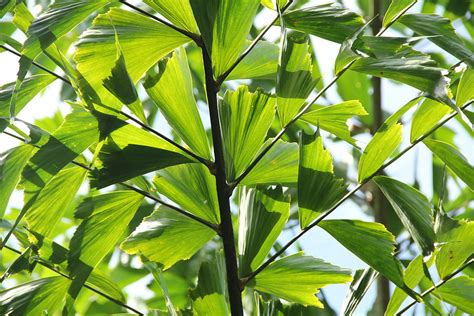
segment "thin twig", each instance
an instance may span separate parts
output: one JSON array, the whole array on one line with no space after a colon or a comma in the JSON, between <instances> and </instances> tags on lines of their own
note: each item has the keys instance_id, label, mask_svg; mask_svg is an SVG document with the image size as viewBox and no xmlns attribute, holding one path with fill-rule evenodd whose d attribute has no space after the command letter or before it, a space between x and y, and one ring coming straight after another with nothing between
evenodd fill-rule
<instances>
[{"instance_id":1,"label":"thin twig","mask_svg":"<svg viewBox=\"0 0 474 316\"><path fill-rule=\"evenodd\" d=\"M89 285L85 284L84 283L84 287L98 294L111 301L120 306L130 310L140 315L145 315L136 309L126 304L95 288ZM70 280L74 279L73 278L65 273L53 267L44 260L43 261L40 257L41 260L34 260L37 262L41 265L58 274ZM9 250L18 254L23 254L18 250L7 245L4 247Z\"/></svg>"},{"instance_id":2,"label":"thin twig","mask_svg":"<svg viewBox=\"0 0 474 316\"><path fill-rule=\"evenodd\" d=\"M66 83L70 85L71 85L71 82L66 78L60 75L49 69L34 61L31 63L40 69L52 75ZM9 52L21 58L22 56L22 54L15 51L16 50L11 49L4 45L1 45L0 43L0 48L4 49L4 50Z\"/></svg>"},{"instance_id":3,"label":"thin twig","mask_svg":"<svg viewBox=\"0 0 474 316\"><path fill-rule=\"evenodd\" d=\"M440 281L419 295L422 297L422 298L434 291L438 288L443 285L448 281L455 277L455 276L466 268L471 264L474 263L474 258L472 258L469 260L460 267ZM414 299L411 303L406 306L395 315L401 315L413 306L419 302L415 300Z\"/></svg>"},{"instance_id":4,"label":"thin twig","mask_svg":"<svg viewBox=\"0 0 474 316\"><path fill-rule=\"evenodd\" d=\"M371 175L345 195L335 204L331 208L324 212L309 225L287 243L277 252L272 256L253 272L243 279L242 282L246 284L270 264L274 261L294 243L333 212L351 196L362 188L362 186L368 182L380 172L395 162L411 149L453 118L458 114L458 112L454 112L447 117L432 128L428 132L421 136L410 145L380 167ZM473 103L472 100L460 108L463 110Z\"/></svg>"},{"instance_id":5,"label":"thin twig","mask_svg":"<svg viewBox=\"0 0 474 316\"><path fill-rule=\"evenodd\" d=\"M120 0L121 3L146 16L167 26L196 42L200 42L200 38L199 35L190 32L186 30L182 29L163 19L152 14L151 14L144 10L131 4L124 0Z\"/></svg>"},{"instance_id":6,"label":"thin twig","mask_svg":"<svg viewBox=\"0 0 474 316\"><path fill-rule=\"evenodd\" d=\"M216 224L207 221L193 214L181 209L154 196L148 192L145 191L123 182L119 182L118 184L126 187L158 203L168 207L180 213L185 216L197 221L202 224L210 228L220 234L219 226ZM5 131L3 133L7 135L23 142L27 144L27 140L21 137ZM74 161L70 162L75 165L85 169L92 172L91 168L81 163ZM4 240L3 243L4 245L8 239L8 238L11 233L11 230ZM38 148L42 148L37 145L32 145ZM14 224L13 230L16 226Z\"/></svg>"},{"instance_id":7,"label":"thin twig","mask_svg":"<svg viewBox=\"0 0 474 316\"><path fill-rule=\"evenodd\" d=\"M234 189L251 171L265 155L277 142L286 132L292 124L293 124L315 103L328 89L332 87L337 81L352 65L357 60L354 60L343 68L314 98L311 102L310 102L280 131L274 138L270 144L265 147L240 176L231 184L231 188ZM409 9L414 5L412 4L398 15L391 23L382 29L376 36L378 37L382 35L391 25Z\"/></svg>"},{"instance_id":8,"label":"thin twig","mask_svg":"<svg viewBox=\"0 0 474 316\"><path fill-rule=\"evenodd\" d=\"M278 20L281 17L278 14L273 20L273 21L266 26L252 42L245 50L229 68L221 75L216 79L216 87L220 87L221 85L229 75L238 65L255 47L258 43L269 30ZM287 8L291 5L294 0L289 0L287 4L281 9L281 14L284 13Z\"/></svg>"}]
</instances>

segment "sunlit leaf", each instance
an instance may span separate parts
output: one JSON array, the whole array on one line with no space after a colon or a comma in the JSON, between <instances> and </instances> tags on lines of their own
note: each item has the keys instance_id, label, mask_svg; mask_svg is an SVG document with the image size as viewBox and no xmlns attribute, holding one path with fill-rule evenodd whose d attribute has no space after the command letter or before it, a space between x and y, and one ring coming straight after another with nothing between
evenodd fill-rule
<instances>
[{"instance_id":1,"label":"sunlit leaf","mask_svg":"<svg viewBox=\"0 0 474 316\"><path fill-rule=\"evenodd\" d=\"M474 70L471 68L467 68L464 72L462 76L457 90L456 101L457 106L462 106L468 102L472 100L474 100L474 88L472 83L474 82Z\"/></svg>"},{"instance_id":2,"label":"sunlit leaf","mask_svg":"<svg viewBox=\"0 0 474 316\"><path fill-rule=\"evenodd\" d=\"M87 169L77 166L63 169L48 182L31 204L31 206L25 206L26 210L26 214L25 218L29 229L37 233L47 237L55 237L50 235L55 228L55 225L60 221L69 205L73 199L82 184L87 173Z\"/></svg>"},{"instance_id":3,"label":"sunlit leaf","mask_svg":"<svg viewBox=\"0 0 474 316\"><path fill-rule=\"evenodd\" d=\"M32 145L23 145L0 154L0 218L2 218L5 213L10 197L18 183L23 169L33 154L35 149Z\"/></svg>"},{"instance_id":4,"label":"sunlit leaf","mask_svg":"<svg viewBox=\"0 0 474 316\"><path fill-rule=\"evenodd\" d=\"M102 133L108 135L100 152L98 157L97 168L92 175L92 185L101 188L145 174L149 172L175 165L194 161L180 150L162 139L150 134L146 131L111 116L104 117L100 117Z\"/></svg>"},{"instance_id":5,"label":"sunlit leaf","mask_svg":"<svg viewBox=\"0 0 474 316\"><path fill-rule=\"evenodd\" d=\"M220 252L216 252L210 260L202 262L199 272L198 279L198 283L196 288L192 290L191 295L193 302L193 310L199 315L204 315L212 311L213 314L218 315L229 315L229 308L226 299L227 284L226 283L224 255Z\"/></svg>"},{"instance_id":6,"label":"sunlit leaf","mask_svg":"<svg viewBox=\"0 0 474 316\"><path fill-rule=\"evenodd\" d=\"M408 8L416 2L416 0L392 0L384 16L383 21L383 26L386 27L395 20Z\"/></svg>"},{"instance_id":7,"label":"sunlit leaf","mask_svg":"<svg viewBox=\"0 0 474 316\"><path fill-rule=\"evenodd\" d=\"M474 222L470 221L457 221L450 218L445 214L441 219L440 227L437 232L437 240L440 245L440 249L436 256L436 267L439 275L443 279L462 265L467 259L471 257L474 252L474 240L472 237L474 233Z\"/></svg>"},{"instance_id":8,"label":"sunlit leaf","mask_svg":"<svg viewBox=\"0 0 474 316\"><path fill-rule=\"evenodd\" d=\"M314 6L288 12L283 15L286 27L295 29L299 31L314 35L335 42L341 43L364 24L362 17L336 4L324 4L322 5Z\"/></svg>"},{"instance_id":9,"label":"sunlit leaf","mask_svg":"<svg viewBox=\"0 0 474 316\"><path fill-rule=\"evenodd\" d=\"M241 182L241 184L250 186L260 184L270 184L293 185L297 183L298 173L298 164L299 160L298 145L295 143L290 143L279 140L265 155L245 178ZM265 148L271 140L268 140L261 148Z\"/></svg>"},{"instance_id":10,"label":"sunlit leaf","mask_svg":"<svg viewBox=\"0 0 474 316\"><path fill-rule=\"evenodd\" d=\"M97 105L103 104L110 108L119 109L122 105L116 98L103 87L102 82L111 72L115 64L116 54L115 37L117 37L120 43L128 72L133 83L136 84L143 74L159 60L176 48L188 42L189 38L166 26L143 15L118 8L113 8L105 14L100 15L93 21L93 26L81 35L74 57L77 64L77 69L87 82L95 91L100 100ZM100 111L107 111L103 107Z\"/></svg>"},{"instance_id":11,"label":"sunlit leaf","mask_svg":"<svg viewBox=\"0 0 474 316\"><path fill-rule=\"evenodd\" d=\"M323 212L335 204L344 194L346 190L346 186L343 179L339 179L333 173L333 165L332 158L328 150L324 149L322 139L318 132L313 135L308 135L303 132L301 137L300 146L300 158L298 178L298 195L299 217L300 225L302 229L306 227Z\"/></svg>"},{"instance_id":12,"label":"sunlit leaf","mask_svg":"<svg viewBox=\"0 0 474 316\"><path fill-rule=\"evenodd\" d=\"M420 105L413 116L413 120L411 125L411 129L410 140L412 143L422 136L430 131L430 129L434 127L436 123L440 121L443 117L451 112L451 108L441 103L431 99L425 99Z\"/></svg>"},{"instance_id":13,"label":"sunlit leaf","mask_svg":"<svg viewBox=\"0 0 474 316\"><path fill-rule=\"evenodd\" d=\"M206 167L201 164L195 163L169 167L159 171L153 180L153 182L158 192L164 195L176 203L189 212L209 221L216 224L220 223L220 218L218 204L215 180Z\"/></svg>"},{"instance_id":14,"label":"sunlit leaf","mask_svg":"<svg viewBox=\"0 0 474 316\"><path fill-rule=\"evenodd\" d=\"M58 275L57 277L52 277L40 279L26 283L4 290L0 292L0 312L4 315L42 315L45 313L54 315L56 313L60 312L64 304L68 286L71 281Z\"/></svg>"},{"instance_id":15,"label":"sunlit leaf","mask_svg":"<svg viewBox=\"0 0 474 316\"><path fill-rule=\"evenodd\" d=\"M359 115L359 116L368 115L362 104L357 100L352 100L329 106L315 106L309 111L304 114L301 119L333 134L351 144L355 145L355 141L351 136L347 123L348 120L354 116Z\"/></svg>"},{"instance_id":16,"label":"sunlit leaf","mask_svg":"<svg viewBox=\"0 0 474 316\"><path fill-rule=\"evenodd\" d=\"M395 250L395 238L382 224L370 222L365 222L357 220L324 220L319 225L343 245L363 261L382 274L399 287L404 288L406 287L403 280L402 273L403 269L401 263L393 254Z\"/></svg>"},{"instance_id":17,"label":"sunlit leaf","mask_svg":"<svg viewBox=\"0 0 474 316\"><path fill-rule=\"evenodd\" d=\"M474 191L474 168L469 162L456 148L449 144L444 142L432 139L424 139L424 144L438 157L460 178Z\"/></svg>"},{"instance_id":18,"label":"sunlit leaf","mask_svg":"<svg viewBox=\"0 0 474 316\"><path fill-rule=\"evenodd\" d=\"M207 137L198 110L196 101L193 94L193 84L185 49L177 49L170 58L161 60L158 65L159 67L159 73L154 73L150 72L144 83L144 87L151 98L156 104L169 123L175 130L176 132L190 148L203 157L209 159L211 156Z\"/></svg>"},{"instance_id":19,"label":"sunlit leaf","mask_svg":"<svg viewBox=\"0 0 474 316\"><path fill-rule=\"evenodd\" d=\"M390 126L383 125L377 132L365 148L360 160L358 170L358 181L362 182L376 173L381 166L382 166L386 159L390 157L400 144L402 140L402 126L399 124L394 124Z\"/></svg>"},{"instance_id":20,"label":"sunlit leaf","mask_svg":"<svg viewBox=\"0 0 474 316\"><path fill-rule=\"evenodd\" d=\"M323 287L330 284L346 283L352 279L350 270L344 269L315 258L299 253L285 257L274 262L261 272L249 286L253 286L256 290L271 294L289 301L305 305L309 305L323 308L322 304L318 299L315 294Z\"/></svg>"},{"instance_id":21,"label":"sunlit leaf","mask_svg":"<svg viewBox=\"0 0 474 316\"><path fill-rule=\"evenodd\" d=\"M195 33L199 33L197 25L193 15L192 6L191 8L190 0L175 0L171 1L167 0L144 0L144 2L153 8L178 27L182 28L187 31Z\"/></svg>"},{"instance_id":22,"label":"sunlit leaf","mask_svg":"<svg viewBox=\"0 0 474 316\"><path fill-rule=\"evenodd\" d=\"M378 176L373 179L387 198L405 227L422 251L424 255L428 255L434 250L435 234L433 228L433 222L432 207L428 200L424 195L414 188L404 183L388 177L382 176Z\"/></svg>"},{"instance_id":23,"label":"sunlit leaf","mask_svg":"<svg viewBox=\"0 0 474 316\"><path fill-rule=\"evenodd\" d=\"M137 254L145 256L148 260L156 262L162 266L165 270L169 268L179 261L189 259L210 240L214 237L216 233L208 227L177 212L166 207L161 206L149 216L146 217L133 233L121 244L121 248L126 252L130 254ZM160 249L160 251L155 250Z\"/></svg>"},{"instance_id":24,"label":"sunlit leaf","mask_svg":"<svg viewBox=\"0 0 474 316\"><path fill-rule=\"evenodd\" d=\"M275 99L259 90L254 93L249 92L248 87L242 86L235 91L227 91L221 104L219 113L220 117L226 165L226 174L229 181L232 181L241 174L252 161L263 144L267 133L275 114Z\"/></svg>"},{"instance_id":25,"label":"sunlit leaf","mask_svg":"<svg viewBox=\"0 0 474 316\"><path fill-rule=\"evenodd\" d=\"M311 47L309 42L309 38L306 34L297 32L290 32L286 37L278 72L276 88L278 112L282 126L286 126L294 117L299 111L307 98L315 86L315 81L312 74L312 62Z\"/></svg>"},{"instance_id":26,"label":"sunlit leaf","mask_svg":"<svg viewBox=\"0 0 474 316\"><path fill-rule=\"evenodd\" d=\"M274 189L268 188L264 188L248 189L243 192L240 204L239 217L239 231L238 248L240 275L245 276L257 269L267 256L282 230L287 221L290 214L290 205L289 197L283 194L282 188L278 186Z\"/></svg>"},{"instance_id":27,"label":"sunlit leaf","mask_svg":"<svg viewBox=\"0 0 474 316\"><path fill-rule=\"evenodd\" d=\"M448 281L441 286L434 290L433 295L438 297L450 304L469 314L474 314L474 279L470 278L466 276L461 276L452 279Z\"/></svg>"}]
</instances>

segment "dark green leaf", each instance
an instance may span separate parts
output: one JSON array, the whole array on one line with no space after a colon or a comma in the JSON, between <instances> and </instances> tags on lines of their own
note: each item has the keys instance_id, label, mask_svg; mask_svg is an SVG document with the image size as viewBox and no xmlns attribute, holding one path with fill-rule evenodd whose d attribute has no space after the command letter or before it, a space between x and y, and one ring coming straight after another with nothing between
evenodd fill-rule
<instances>
[{"instance_id":1,"label":"dark green leaf","mask_svg":"<svg viewBox=\"0 0 474 316\"><path fill-rule=\"evenodd\" d=\"M414 188L404 183L385 176L378 176L373 179L387 198L405 227L418 245L422 251L424 255L428 255L434 250L435 234L433 228L433 224L432 207L428 200L424 195Z\"/></svg>"}]
</instances>

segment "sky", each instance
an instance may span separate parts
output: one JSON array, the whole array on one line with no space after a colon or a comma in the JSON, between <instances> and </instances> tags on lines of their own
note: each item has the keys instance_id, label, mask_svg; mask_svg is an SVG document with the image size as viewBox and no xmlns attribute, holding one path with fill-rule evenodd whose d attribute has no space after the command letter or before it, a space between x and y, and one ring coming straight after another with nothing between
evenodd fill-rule
<instances>
[{"instance_id":1,"label":"sky","mask_svg":"<svg viewBox=\"0 0 474 316\"><path fill-rule=\"evenodd\" d=\"M304 236L300 241L306 253L340 266L352 269L366 268L366 264L353 255L319 227ZM415 167L421 191L428 196L432 195L431 180L431 154L424 145L420 144L402 158L386 169L387 174L407 183L413 183L415 174ZM32 122L36 119L51 116L59 109L65 114L69 111L68 105L58 102L58 96L60 85L57 80L41 95L35 98L19 116L23 121ZM382 80L383 107L386 111L393 112L418 95L418 90L386 80ZM334 61L340 45L327 41L312 36L312 40L325 82L329 82L333 75ZM18 57L8 53L1 53L0 58L0 85L14 81L18 68ZM353 166L349 170L349 176L354 179L358 178L351 155L347 151L351 148L343 142L334 143L327 141L325 145L334 157ZM361 211L359 206L351 201L347 201L328 218L355 219L371 221L372 217ZM458 133L455 139L456 144L467 151L465 152L472 165L474 157L474 150L473 141L467 133L454 122L447 124ZM344 300L347 290L347 285L331 285L324 289L327 298L331 306L338 310ZM366 315L373 303L375 296L375 286L372 286L369 292L357 310L356 315ZM0 134L0 153L15 146L19 143L6 135ZM266 25L272 17L272 12L260 14L256 22L258 26ZM10 207L22 207L22 196L21 192L16 192L10 202ZM402 148L408 145L410 125L408 121L404 128L404 139ZM337 102L341 101L334 87L328 91L328 98ZM272 40L279 37L279 28L274 26L266 38ZM362 149L371 138L365 135L356 137ZM355 1L345 1L346 7L355 8ZM292 238L291 234L282 235L281 242ZM420 47L427 48L434 48L424 41ZM317 5L328 1L312 1ZM414 109L404 117L412 117ZM452 194L457 191L451 183ZM394 34L389 31L386 35ZM417 12L416 7L411 10ZM132 286L131 292L135 291Z\"/></svg>"}]
</instances>

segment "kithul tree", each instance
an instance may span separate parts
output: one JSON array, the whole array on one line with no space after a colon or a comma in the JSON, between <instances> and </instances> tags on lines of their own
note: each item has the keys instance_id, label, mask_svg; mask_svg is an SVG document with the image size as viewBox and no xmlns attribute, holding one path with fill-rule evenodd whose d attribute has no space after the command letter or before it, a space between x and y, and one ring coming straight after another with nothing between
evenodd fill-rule
<instances>
[{"instance_id":1,"label":"kithul tree","mask_svg":"<svg viewBox=\"0 0 474 316\"><path fill-rule=\"evenodd\" d=\"M455 136L460 133L473 137L471 104L474 96L473 5L468 1L360 1L354 12L338 4L320 4L302 0L145 0L141 3L114 0L78 1L0 1L0 52L19 56L17 80L0 87L0 132L20 142L15 147L1 150L0 183L1 248L4 290L0 292L0 313L16 315L121 313L167 313L171 315L335 315L322 288L334 284L348 285L346 301L337 307L341 314L352 315L375 279L380 278L375 314L401 314L420 302L426 314L474 314L472 191L474 187L474 170L465 155L472 154L472 142L456 147ZM315 229L322 229L368 266L366 270L352 271L304 253L300 238ZM416 180L410 184L395 179L387 167L398 164L416 146L427 148L432 155L432 195L425 197ZM31 100L54 82L62 84L58 100L69 109L67 114L28 122L21 118ZM340 44L331 79L322 76L317 58L326 47L313 47L314 37ZM383 111L383 83L395 81L420 93L408 101L391 100L396 111ZM365 210L378 221L327 218L347 201ZM353 158L347 165L330 149L342 145ZM24 192L20 209L10 207L14 190ZM137 281L146 283L152 298L139 297ZM263 28L257 27L270 16Z\"/></svg>"}]
</instances>

